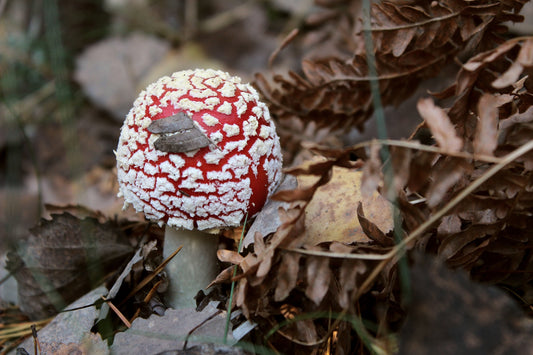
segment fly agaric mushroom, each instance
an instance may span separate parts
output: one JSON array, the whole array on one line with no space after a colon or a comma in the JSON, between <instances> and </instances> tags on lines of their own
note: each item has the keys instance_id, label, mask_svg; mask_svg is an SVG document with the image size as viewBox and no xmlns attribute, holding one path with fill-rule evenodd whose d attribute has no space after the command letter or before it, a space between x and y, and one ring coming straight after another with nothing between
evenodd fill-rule
<instances>
[{"instance_id":1,"label":"fly agaric mushroom","mask_svg":"<svg viewBox=\"0 0 533 355\"><path fill-rule=\"evenodd\" d=\"M127 116L123 124L116 154L120 195L125 199L124 209L130 204L139 212L143 212L148 219L166 224L163 255L169 255L183 244L182 252L167 267L170 283L167 295L169 306L176 308L195 306L193 296L214 279L218 271L216 257L218 238L206 232L215 233L223 228L239 226L247 216L252 217L260 210L280 180L282 161L278 136L266 105L260 101L256 90L248 84L241 83L241 79L221 71L198 69L181 71L161 78L141 92Z\"/></svg>"}]
</instances>

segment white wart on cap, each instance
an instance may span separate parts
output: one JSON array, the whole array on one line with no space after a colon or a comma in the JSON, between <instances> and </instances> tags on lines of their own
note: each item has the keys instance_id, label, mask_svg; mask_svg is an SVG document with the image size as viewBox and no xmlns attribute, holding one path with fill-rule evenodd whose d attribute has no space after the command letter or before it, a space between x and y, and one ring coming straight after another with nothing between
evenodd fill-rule
<instances>
[{"instance_id":1,"label":"white wart on cap","mask_svg":"<svg viewBox=\"0 0 533 355\"><path fill-rule=\"evenodd\" d=\"M278 136L266 105L260 101L256 89L223 71L197 69L177 72L168 77L161 78L141 92L127 116L122 129L116 153L120 189L119 196L124 196L125 206L130 204L149 219L166 223L169 227L196 228L202 230L240 225L247 213L252 216L259 211L280 180L282 161Z\"/></svg>"}]
</instances>

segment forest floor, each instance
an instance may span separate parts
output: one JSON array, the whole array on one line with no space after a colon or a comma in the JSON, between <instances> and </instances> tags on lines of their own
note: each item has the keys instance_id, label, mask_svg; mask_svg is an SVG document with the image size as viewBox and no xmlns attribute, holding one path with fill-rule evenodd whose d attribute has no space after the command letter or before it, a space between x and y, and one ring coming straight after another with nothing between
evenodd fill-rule
<instances>
[{"instance_id":1,"label":"forest floor","mask_svg":"<svg viewBox=\"0 0 533 355\"><path fill-rule=\"evenodd\" d=\"M533 93L533 5L521 0L374 1L365 24L368 1L351 0L149 1L100 0L0 1L0 261L0 354L20 348L35 354L177 353L182 354L397 354L533 354ZM198 309L167 309L164 290L168 281L161 252L164 228L147 221L119 198L115 154L121 126L139 92L160 77L183 69L214 68L229 72L254 85L267 104L278 129L283 156L285 181L262 211L242 228L223 231L218 249L221 272L209 294L197 297Z\"/></svg>"}]
</instances>

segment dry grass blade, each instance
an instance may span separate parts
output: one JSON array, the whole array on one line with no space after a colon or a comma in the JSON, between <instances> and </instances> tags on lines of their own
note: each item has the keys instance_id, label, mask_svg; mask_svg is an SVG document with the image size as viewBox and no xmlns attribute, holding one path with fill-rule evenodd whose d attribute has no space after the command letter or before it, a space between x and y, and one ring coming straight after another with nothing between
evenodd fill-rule
<instances>
[{"instance_id":1,"label":"dry grass blade","mask_svg":"<svg viewBox=\"0 0 533 355\"><path fill-rule=\"evenodd\" d=\"M16 323L12 324L4 325L0 328L0 339L9 339L21 337L31 335L32 331L31 326L34 325L38 329L42 328L50 322L54 318L49 318L43 320L37 321Z\"/></svg>"},{"instance_id":2,"label":"dry grass blade","mask_svg":"<svg viewBox=\"0 0 533 355\"><path fill-rule=\"evenodd\" d=\"M108 304L109 306L115 313L124 324L127 328L131 328L131 324L129 321L119 309L115 306L111 300L107 300L104 296L102 296L102 300Z\"/></svg>"},{"instance_id":3,"label":"dry grass blade","mask_svg":"<svg viewBox=\"0 0 533 355\"><path fill-rule=\"evenodd\" d=\"M180 247L177 249L162 262L152 273L145 278L137 285L135 287L121 302L119 306L122 305L134 295L138 292L157 276L164 268L178 253L182 248L183 247Z\"/></svg>"},{"instance_id":4,"label":"dry grass blade","mask_svg":"<svg viewBox=\"0 0 533 355\"><path fill-rule=\"evenodd\" d=\"M33 329L37 330L41 329L45 326L52 321L53 318L49 318L38 321L33 321L29 322L27 321L10 323L8 324L2 324L0 327L0 345L2 348L0 355L5 355L21 343L29 336L35 333Z\"/></svg>"},{"instance_id":5,"label":"dry grass blade","mask_svg":"<svg viewBox=\"0 0 533 355\"><path fill-rule=\"evenodd\" d=\"M159 285L164 281L160 280L156 282L151 289L147 294L143 300L144 303L148 303L156 293L159 286ZM130 321L131 324L139 315L141 310L140 308L139 308L137 308L136 312L135 312Z\"/></svg>"},{"instance_id":6,"label":"dry grass blade","mask_svg":"<svg viewBox=\"0 0 533 355\"><path fill-rule=\"evenodd\" d=\"M434 146L425 145L414 141L385 140L384 140L378 140L377 142L384 145L406 148L414 150L422 151L440 154L444 156L456 157L469 160L473 160L481 162L492 163L497 163L501 162L501 158L483 154L474 154L462 151L457 152L449 151L445 151L444 149Z\"/></svg>"}]
</instances>

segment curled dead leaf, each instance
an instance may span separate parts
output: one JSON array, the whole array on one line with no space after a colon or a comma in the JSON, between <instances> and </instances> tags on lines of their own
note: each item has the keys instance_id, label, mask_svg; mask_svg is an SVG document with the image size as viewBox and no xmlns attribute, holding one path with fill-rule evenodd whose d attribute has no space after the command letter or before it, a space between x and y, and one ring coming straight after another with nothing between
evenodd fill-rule
<instances>
[{"instance_id":1,"label":"curled dead leaf","mask_svg":"<svg viewBox=\"0 0 533 355\"><path fill-rule=\"evenodd\" d=\"M363 209L363 203L359 201L357 209L357 216L361 227L365 235L374 241L383 246L391 246L394 244L392 239L387 237L379 228L377 225L372 222L367 218L366 219ZM389 211L390 215L393 214Z\"/></svg>"}]
</instances>

